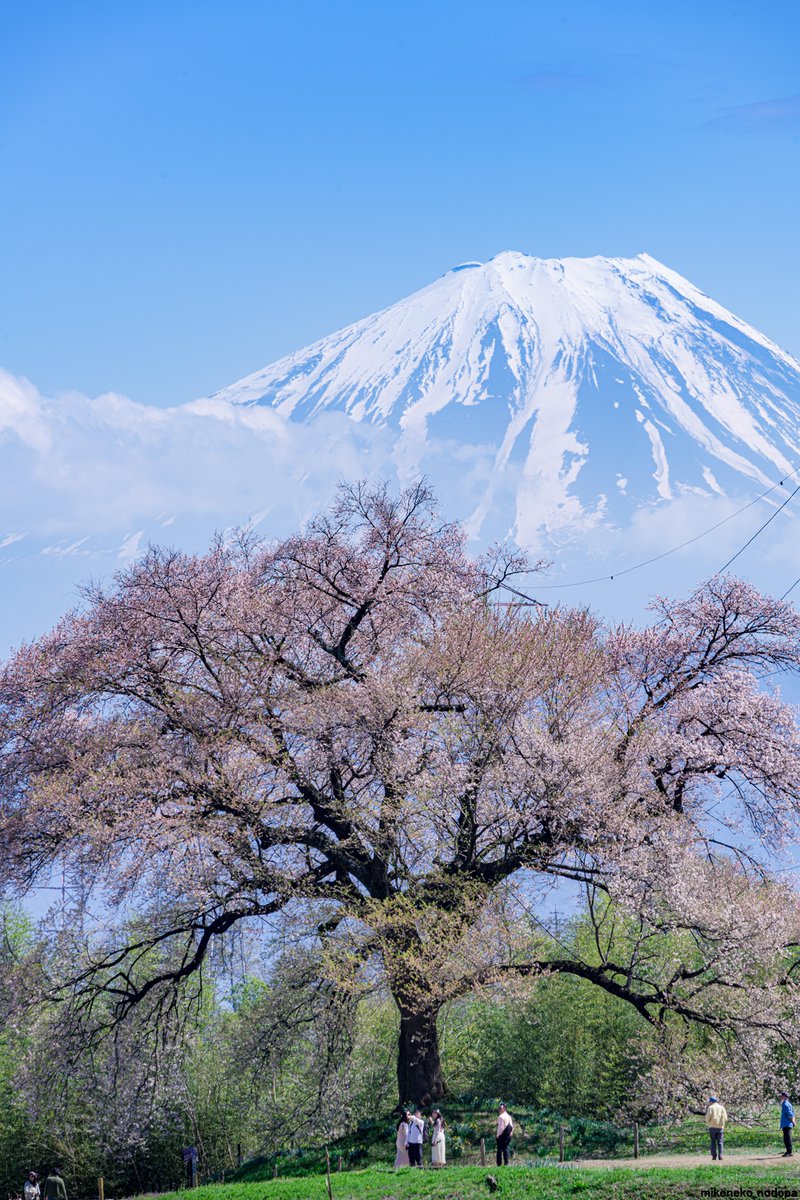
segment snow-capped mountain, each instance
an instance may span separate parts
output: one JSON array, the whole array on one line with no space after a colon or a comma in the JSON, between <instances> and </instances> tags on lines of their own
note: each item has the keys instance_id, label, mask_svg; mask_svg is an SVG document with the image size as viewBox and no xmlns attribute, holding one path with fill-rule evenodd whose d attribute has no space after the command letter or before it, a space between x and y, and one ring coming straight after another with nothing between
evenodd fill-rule
<instances>
[{"instance_id":1,"label":"snow-capped mountain","mask_svg":"<svg viewBox=\"0 0 800 1200\"><path fill-rule=\"evenodd\" d=\"M0 563L15 583L0 589L0 641L7 647L55 622L89 572L96 578L133 558L151 541L201 548L214 532L247 525L270 537L288 533L329 503L339 479L387 479L391 487L424 473L434 485L446 517L465 521L477 547L510 535L553 566L529 582L547 597L584 601L613 617L637 618L652 593L685 591L726 562L788 494L800 475L770 493L755 510L743 506L800 465L800 364L683 279L649 258L546 261L506 252L487 263L463 264L412 296L207 398L157 408L120 395L41 394L32 382L0 370ZM759 586L780 595L800 573L792 515L798 497L735 564ZM614 583L584 588L579 581L613 576ZM680 542L688 547L662 563L660 556ZM631 566L652 559L655 565L630 575Z\"/></svg>"},{"instance_id":2,"label":"snow-capped mountain","mask_svg":"<svg viewBox=\"0 0 800 1200\"><path fill-rule=\"evenodd\" d=\"M475 533L503 507L505 530L532 545L543 528L552 535L600 522L625 523L633 510L692 493L705 496L754 494L800 464L800 362L652 257L545 260L507 251L484 263L463 263L413 295L268 366L217 393L212 399L240 405L268 405L295 421L312 422L325 411L345 412L355 421L385 425L396 437L395 458L401 478L427 472L437 484L437 464L450 463L447 487L457 486L460 472Z\"/></svg>"}]
</instances>

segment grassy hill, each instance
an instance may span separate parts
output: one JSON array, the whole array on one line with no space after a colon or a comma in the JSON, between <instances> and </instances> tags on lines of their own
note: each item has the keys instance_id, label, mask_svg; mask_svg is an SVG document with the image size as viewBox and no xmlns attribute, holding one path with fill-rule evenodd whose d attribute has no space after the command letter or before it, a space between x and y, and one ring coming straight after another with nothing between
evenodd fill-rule
<instances>
[{"instance_id":1,"label":"grassy hill","mask_svg":"<svg viewBox=\"0 0 800 1200\"><path fill-rule=\"evenodd\" d=\"M576 1168L572 1167L510 1168L448 1167L439 1171L399 1171L376 1167L332 1175L331 1187L334 1200L483 1200L494 1195L501 1200L562 1200L569 1198L597 1200L700 1200L706 1194L763 1195L800 1195L800 1168L785 1164L764 1167L738 1166L732 1164L689 1169ZM174 1194L176 1200L327 1200L325 1176L317 1175L260 1182L209 1185L192 1192Z\"/></svg>"},{"instance_id":2,"label":"grassy hill","mask_svg":"<svg viewBox=\"0 0 800 1200\"><path fill-rule=\"evenodd\" d=\"M580 1158L625 1158L633 1155L634 1133L632 1125L627 1127L580 1117L568 1118L549 1110L530 1110L514 1107L515 1130L512 1165L541 1167L558 1160L560 1127L564 1127L564 1152L567 1162ZM452 1167L479 1165L481 1136L485 1138L487 1162L493 1162L496 1107L492 1102L483 1101L467 1105L454 1103L442 1107L447 1124L447 1160ZM343 1173L368 1167L388 1167L394 1163L396 1118L388 1117L363 1121L353 1133L328 1143L333 1172L337 1175L340 1158ZM226 1176L228 1181L243 1183L274 1179L276 1168L279 1177L321 1175L325 1166L325 1146L298 1146L248 1161L237 1171ZM640 1126L640 1154L706 1152L707 1135L701 1118L695 1117L674 1126ZM756 1125L732 1124L726 1134L728 1150L781 1149L776 1120L768 1113L764 1121Z\"/></svg>"}]
</instances>

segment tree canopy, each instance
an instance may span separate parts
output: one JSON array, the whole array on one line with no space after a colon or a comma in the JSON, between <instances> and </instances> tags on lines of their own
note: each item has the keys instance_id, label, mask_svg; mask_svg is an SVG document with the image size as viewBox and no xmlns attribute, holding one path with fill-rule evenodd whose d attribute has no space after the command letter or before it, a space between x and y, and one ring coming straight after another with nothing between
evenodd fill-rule
<instances>
[{"instance_id":1,"label":"tree canopy","mask_svg":"<svg viewBox=\"0 0 800 1200\"><path fill-rule=\"evenodd\" d=\"M714 578L686 601L656 600L650 625L606 628L587 609L502 607L492 603L492 588L528 564L504 551L473 559L460 528L441 521L429 492L420 485L394 498L385 488L343 488L335 505L294 537L272 544L244 535L195 556L155 547L6 664L0 677L0 881L6 891L26 892L64 872L65 896L78 900L71 929L74 968L53 981L75 1010L109 1027L143 1004L160 1020L218 940L243 921L301 916L343 974L378 967L400 1010L399 1098L436 1098L444 1090L435 1020L443 1005L470 990L554 971L582 978L630 1004L664 1034L665 1062L674 1062L687 1026L702 1025L742 1070L764 1060L775 1039L793 1036L795 946L800 932L797 897L775 870L776 855L796 831L800 809L800 741L794 711L765 686L765 678L800 661L800 619L793 607L732 578ZM595 934L592 955L556 943L542 932L536 906L543 892L562 879L586 889Z\"/></svg>"}]
</instances>

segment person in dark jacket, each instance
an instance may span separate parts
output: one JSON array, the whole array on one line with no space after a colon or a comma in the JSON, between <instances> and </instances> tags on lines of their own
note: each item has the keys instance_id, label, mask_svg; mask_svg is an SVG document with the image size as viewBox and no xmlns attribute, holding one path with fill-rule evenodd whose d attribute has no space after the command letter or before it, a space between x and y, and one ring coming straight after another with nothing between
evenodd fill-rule
<instances>
[{"instance_id":1,"label":"person in dark jacket","mask_svg":"<svg viewBox=\"0 0 800 1200\"><path fill-rule=\"evenodd\" d=\"M48 1175L44 1183L42 1190L42 1194L43 1200L68 1200L66 1188L62 1175L60 1167L55 1167Z\"/></svg>"}]
</instances>

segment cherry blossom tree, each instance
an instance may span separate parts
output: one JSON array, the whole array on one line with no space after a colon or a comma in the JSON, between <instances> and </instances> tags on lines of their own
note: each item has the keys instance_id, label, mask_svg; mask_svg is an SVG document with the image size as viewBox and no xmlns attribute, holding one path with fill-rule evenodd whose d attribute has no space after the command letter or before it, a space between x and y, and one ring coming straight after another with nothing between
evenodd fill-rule
<instances>
[{"instance_id":1,"label":"cherry blossom tree","mask_svg":"<svg viewBox=\"0 0 800 1200\"><path fill-rule=\"evenodd\" d=\"M800 816L800 743L794 713L770 688L770 677L800 661L800 619L793 608L731 578L714 578L687 601L657 600L648 628L605 628L586 610L495 605L492 588L527 565L509 553L470 558L460 528L442 522L423 485L394 498L384 488L344 488L333 508L286 541L220 540L204 556L154 548L47 635L17 652L0 676L0 883L19 894L60 874L78 905L71 921L74 966L57 981L74 1004L112 1025L140 1004L162 1017L217 943L241 922L309 917L344 987L364 964L378 964L399 1010L398 1086L401 1099L435 1098L444 1092L436 1025L442 1006L469 990L552 972L579 975L628 1003L675 1044L679 1028L699 1025L744 1062L762 1061L775 1038L791 1036L799 904L774 867ZM596 954L582 957L543 932L536 914L541 891L565 879L586 889L597 921ZM625 913L626 937L605 937L610 913Z\"/></svg>"}]
</instances>

